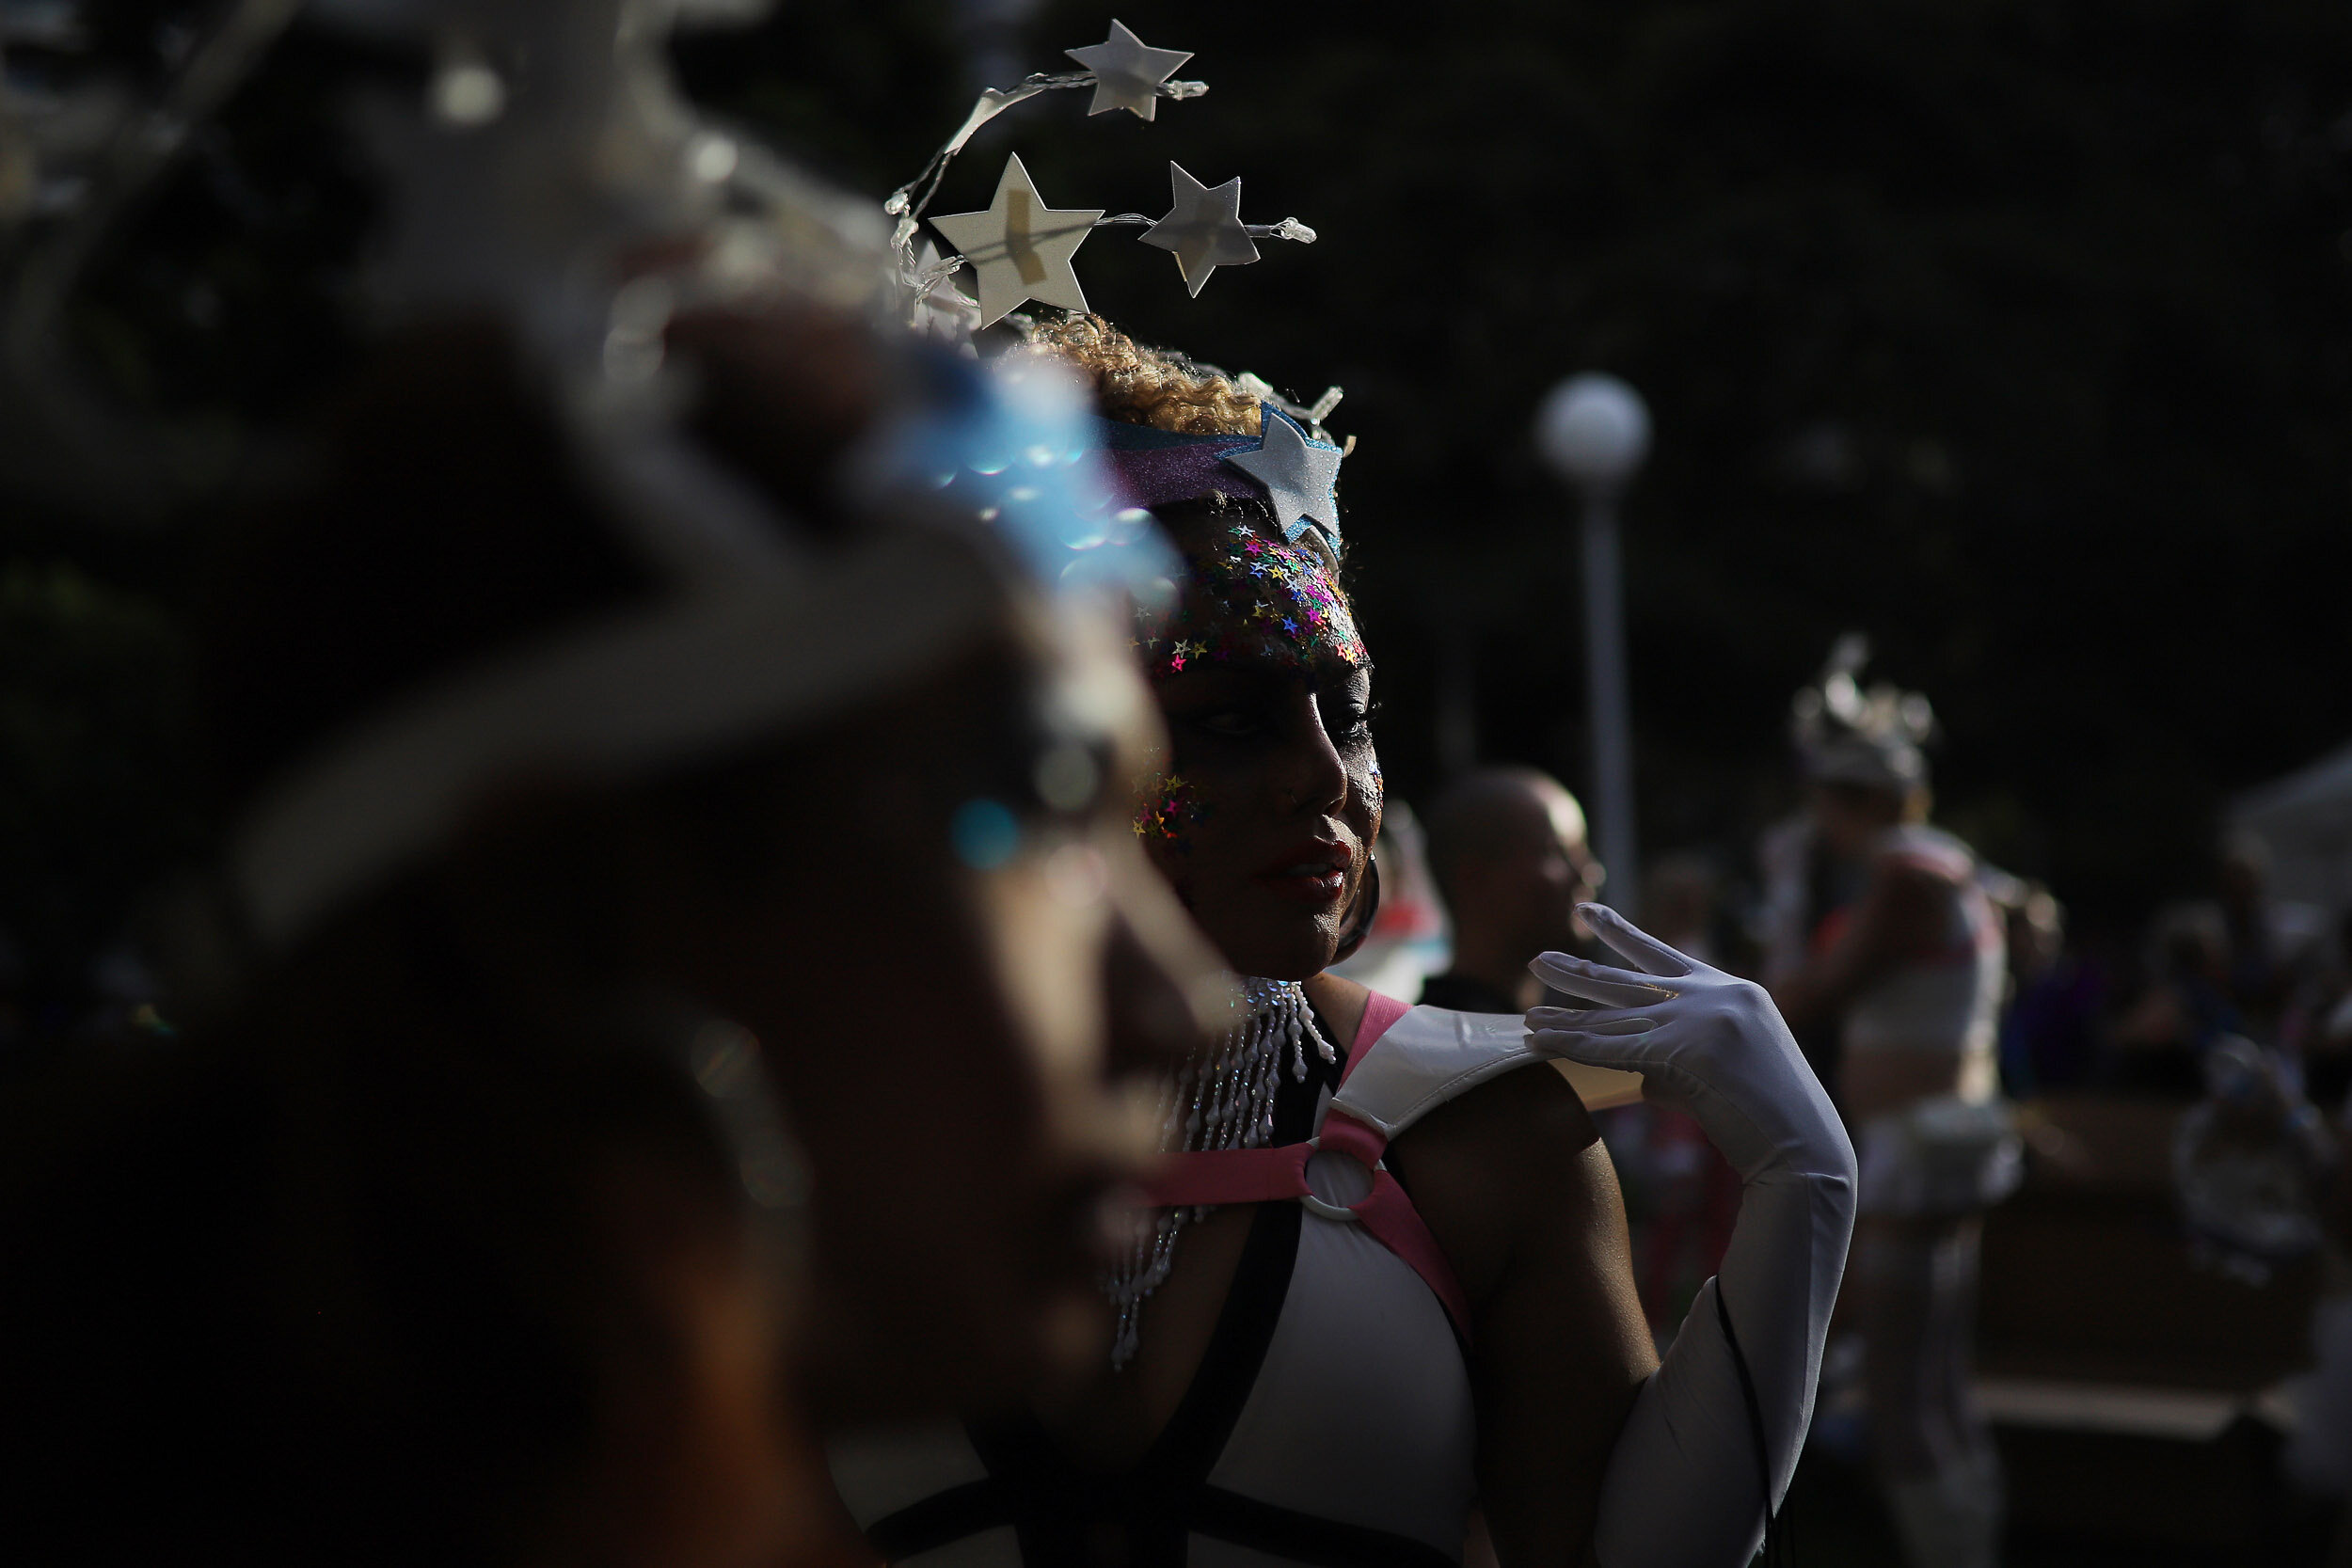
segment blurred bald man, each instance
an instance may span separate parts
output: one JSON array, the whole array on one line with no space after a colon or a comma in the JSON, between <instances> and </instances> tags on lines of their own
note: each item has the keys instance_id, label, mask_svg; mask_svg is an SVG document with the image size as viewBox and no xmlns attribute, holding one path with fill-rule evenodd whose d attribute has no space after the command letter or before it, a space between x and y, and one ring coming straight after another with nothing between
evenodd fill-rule
<instances>
[{"instance_id":1,"label":"blurred bald man","mask_svg":"<svg viewBox=\"0 0 2352 1568\"><path fill-rule=\"evenodd\" d=\"M1527 969L1528 961L1545 950L1575 950L1591 937L1573 913L1578 903L1595 896L1606 873L1587 847L1585 817L1575 797L1549 775L1529 768L1493 768L1469 772L1445 789L1427 816L1428 861L1453 921L1453 963L1447 973L1429 977L1420 999L1423 1004L1460 1011L1520 1013L1543 1000L1543 989Z\"/></svg>"}]
</instances>

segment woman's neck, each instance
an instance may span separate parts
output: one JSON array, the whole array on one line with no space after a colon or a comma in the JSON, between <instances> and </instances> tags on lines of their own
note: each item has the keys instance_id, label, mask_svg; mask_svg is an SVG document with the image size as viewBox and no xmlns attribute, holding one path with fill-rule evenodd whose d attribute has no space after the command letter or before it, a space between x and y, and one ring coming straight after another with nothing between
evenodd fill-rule
<instances>
[{"instance_id":1,"label":"woman's neck","mask_svg":"<svg viewBox=\"0 0 2352 1568\"><path fill-rule=\"evenodd\" d=\"M1344 1055L1350 1053L1373 993L1361 984L1327 972L1303 981L1303 989L1310 1004L1335 1033L1332 1044Z\"/></svg>"}]
</instances>

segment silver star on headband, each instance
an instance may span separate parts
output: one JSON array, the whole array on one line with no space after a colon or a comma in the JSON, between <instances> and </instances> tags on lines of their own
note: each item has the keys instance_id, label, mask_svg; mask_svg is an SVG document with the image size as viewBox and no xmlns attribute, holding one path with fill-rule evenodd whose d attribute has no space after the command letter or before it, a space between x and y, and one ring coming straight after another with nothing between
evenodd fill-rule
<instances>
[{"instance_id":1,"label":"silver star on headband","mask_svg":"<svg viewBox=\"0 0 2352 1568\"><path fill-rule=\"evenodd\" d=\"M1073 254L1104 214L1102 210L1057 210L1045 207L1018 155L1010 156L987 211L935 216L929 221L971 262L977 277L982 327L988 326L1027 300L1084 313L1089 308L1073 268Z\"/></svg>"},{"instance_id":2,"label":"silver star on headband","mask_svg":"<svg viewBox=\"0 0 2352 1568\"><path fill-rule=\"evenodd\" d=\"M1192 57L1191 52L1156 49L1145 45L1124 24L1113 19L1108 39L1102 44L1064 51L1067 55L1092 71L1095 80L1089 116L1122 108L1148 121L1154 119L1159 86Z\"/></svg>"},{"instance_id":3,"label":"silver star on headband","mask_svg":"<svg viewBox=\"0 0 2352 1568\"><path fill-rule=\"evenodd\" d=\"M1215 188L1206 187L1171 160L1172 210L1139 237L1145 243L1174 252L1190 294L1196 297L1217 266L1248 264L1261 256L1239 214L1241 182L1238 176Z\"/></svg>"},{"instance_id":4,"label":"silver star on headband","mask_svg":"<svg viewBox=\"0 0 2352 1568\"><path fill-rule=\"evenodd\" d=\"M1262 405L1263 439L1258 450L1230 454L1224 459L1267 487L1276 521L1288 540L1295 541L1308 521L1319 525L1335 551L1340 540L1335 486L1343 453L1342 449L1310 440L1297 423L1269 406Z\"/></svg>"}]
</instances>

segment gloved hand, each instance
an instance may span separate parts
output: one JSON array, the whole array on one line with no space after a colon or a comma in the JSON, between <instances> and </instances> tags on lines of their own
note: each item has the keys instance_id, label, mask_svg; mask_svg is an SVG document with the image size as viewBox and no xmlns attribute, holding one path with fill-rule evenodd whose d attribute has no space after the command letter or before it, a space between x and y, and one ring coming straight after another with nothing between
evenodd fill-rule
<instances>
[{"instance_id":1,"label":"gloved hand","mask_svg":"<svg viewBox=\"0 0 2352 1568\"><path fill-rule=\"evenodd\" d=\"M1597 1011L1538 1006L1526 1016L1534 1047L1548 1054L1643 1073L1645 1095L1689 1112L1743 1179L1740 1212L1717 1277L1703 1289L1657 1372L1641 1392L1611 1454L1596 1525L1593 1554L1603 1568L1693 1568L1747 1563L1793 1472L1809 1424L1822 1346L1852 1229L1855 1156L1838 1117L1765 991L1659 943L1608 909L1581 905L1583 920L1633 968L1618 969L1549 952L1530 965L1551 987L1604 1005Z\"/></svg>"},{"instance_id":2,"label":"gloved hand","mask_svg":"<svg viewBox=\"0 0 2352 1568\"><path fill-rule=\"evenodd\" d=\"M1529 965L1546 985L1604 1005L1596 1010L1538 1006L1526 1017L1534 1046L1546 1054L1644 1074L1645 1097L1687 1112L1746 1181L1772 1167L1854 1179L1854 1154L1838 1117L1767 993L1759 987L1694 960L1651 937L1602 905L1585 904L1578 911L1600 939L1635 967L1630 972L1549 951Z\"/></svg>"}]
</instances>

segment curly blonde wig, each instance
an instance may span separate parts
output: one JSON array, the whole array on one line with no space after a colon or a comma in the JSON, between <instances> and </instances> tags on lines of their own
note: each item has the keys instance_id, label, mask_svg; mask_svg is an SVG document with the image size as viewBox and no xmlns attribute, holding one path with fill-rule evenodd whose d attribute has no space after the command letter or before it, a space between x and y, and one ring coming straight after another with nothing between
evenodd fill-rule
<instances>
[{"instance_id":1,"label":"curly blonde wig","mask_svg":"<svg viewBox=\"0 0 2352 1568\"><path fill-rule=\"evenodd\" d=\"M1091 382L1099 410L1104 418L1177 434L1261 436L1260 404L1220 372L1178 354L1139 344L1098 315L1075 314L1034 325L1028 335L1025 351L1053 356L1072 365Z\"/></svg>"}]
</instances>

